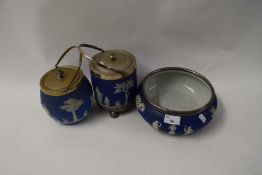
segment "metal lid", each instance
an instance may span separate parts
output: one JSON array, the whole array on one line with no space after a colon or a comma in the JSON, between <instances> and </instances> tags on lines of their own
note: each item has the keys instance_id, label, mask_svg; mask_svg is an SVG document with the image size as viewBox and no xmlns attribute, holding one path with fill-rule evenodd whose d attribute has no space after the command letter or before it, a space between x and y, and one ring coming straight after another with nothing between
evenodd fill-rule
<instances>
[{"instance_id":1,"label":"metal lid","mask_svg":"<svg viewBox=\"0 0 262 175\"><path fill-rule=\"evenodd\" d=\"M56 68L55 68L49 71L43 75L40 81L40 83L41 91L46 94L52 96L61 96L69 93L75 90L80 84L84 75L83 74L81 70L77 67L73 66L64 66Z\"/></svg>"},{"instance_id":2,"label":"metal lid","mask_svg":"<svg viewBox=\"0 0 262 175\"><path fill-rule=\"evenodd\" d=\"M114 80L122 78L129 75L135 70L136 66L136 60L134 56L130 53L125 51L119 50L107 50L109 51L104 51L97 54L93 57L94 62L90 62L90 68L92 72L102 79L109 80Z\"/></svg>"}]
</instances>

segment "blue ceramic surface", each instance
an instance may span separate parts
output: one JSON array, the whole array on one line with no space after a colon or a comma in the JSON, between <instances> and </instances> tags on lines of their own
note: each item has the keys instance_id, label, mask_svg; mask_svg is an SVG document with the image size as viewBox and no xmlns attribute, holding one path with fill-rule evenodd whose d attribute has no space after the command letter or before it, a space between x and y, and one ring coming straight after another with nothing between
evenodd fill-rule
<instances>
[{"instance_id":1,"label":"blue ceramic surface","mask_svg":"<svg viewBox=\"0 0 262 175\"><path fill-rule=\"evenodd\" d=\"M137 83L136 70L134 70L132 74L121 79L115 80L104 80L99 78L92 72L91 71L92 84L94 92L98 105L110 111L121 111L125 109L128 105L131 105L135 103L135 99L136 93Z\"/></svg>"},{"instance_id":2,"label":"blue ceramic surface","mask_svg":"<svg viewBox=\"0 0 262 175\"><path fill-rule=\"evenodd\" d=\"M159 109L150 103L143 90L143 81L138 88L138 92L136 98L136 106L138 111L144 119L149 124L156 129L174 135L190 134L204 127L211 121L215 114L217 107L217 99L215 94L213 94L213 100L204 108L201 111L192 113L192 114L188 113L184 113L178 114L180 113L173 114L167 110L166 111Z\"/></svg>"},{"instance_id":3,"label":"blue ceramic surface","mask_svg":"<svg viewBox=\"0 0 262 175\"><path fill-rule=\"evenodd\" d=\"M85 76L82 80L81 85L74 91L68 94L61 96L51 96L47 95L41 91L40 94L41 98L41 102L43 107L49 115L52 118L56 121L62 124L73 124L78 122L86 118L91 110L93 101L93 94L91 85L86 77Z\"/></svg>"}]
</instances>

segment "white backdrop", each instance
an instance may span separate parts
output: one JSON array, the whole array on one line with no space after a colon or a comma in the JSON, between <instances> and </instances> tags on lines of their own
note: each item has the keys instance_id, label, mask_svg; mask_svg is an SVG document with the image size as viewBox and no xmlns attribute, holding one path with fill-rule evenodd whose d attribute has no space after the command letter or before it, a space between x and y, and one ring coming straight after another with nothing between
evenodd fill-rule
<instances>
[{"instance_id":1,"label":"white backdrop","mask_svg":"<svg viewBox=\"0 0 262 175\"><path fill-rule=\"evenodd\" d=\"M110 0L104 1L94 0L0 0L0 103L1 109L0 136L0 175L80 174L105 174L109 175L136 174L195 174L199 175L208 174L262 174L262 136L262 118L259 111L262 105L262 1L258 0L148 0ZM139 82L146 74L155 69L168 66L178 66L193 69L203 74L212 82L219 99L219 108L216 118L205 128L194 135L182 137L173 137L153 130L139 115L135 110L116 119L111 119L104 111L94 110L90 118L77 125L71 126L63 126L54 122L49 118L40 105L39 92L39 79L47 71L52 68L63 50L73 44L78 44L83 42L97 45L105 49L121 49L129 51L137 57ZM75 64L74 56L70 55L65 63ZM87 62L83 66L84 73L89 77Z\"/></svg>"}]
</instances>

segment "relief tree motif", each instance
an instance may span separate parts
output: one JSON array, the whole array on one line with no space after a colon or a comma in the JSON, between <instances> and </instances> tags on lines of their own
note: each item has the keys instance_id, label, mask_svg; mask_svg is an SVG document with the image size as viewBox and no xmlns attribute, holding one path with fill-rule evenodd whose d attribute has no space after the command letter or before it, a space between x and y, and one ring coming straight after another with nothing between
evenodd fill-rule
<instances>
[{"instance_id":1,"label":"relief tree motif","mask_svg":"<svg viewBox=\"0 0 262 175\"><path fill-rule=\"evenodd\" d=\"M119 93L124 92L125 94L125 101L124 105L126 105L128 101L129 94L128 90L132 87L134 86L134 81L132 80L127 80L127 81L120 83L116 83L116 86L113 88L115 89L114 93Z\"/></svg>"},{"instance_id":2,"label":"relief tree motif","mask_svg":"<svg viewBox=\"0 0 262 175\"><path fill-rule=\"evenodd\" d=\"M78 118L76 114L76 111L83 105L84 101L81 99L77 99L69 98L68 100L64 101L64 105L59 108L62 109L68 112L71 112L73 116L73 122L75 122L79 119Z\"/></svg>"}]
</instances>

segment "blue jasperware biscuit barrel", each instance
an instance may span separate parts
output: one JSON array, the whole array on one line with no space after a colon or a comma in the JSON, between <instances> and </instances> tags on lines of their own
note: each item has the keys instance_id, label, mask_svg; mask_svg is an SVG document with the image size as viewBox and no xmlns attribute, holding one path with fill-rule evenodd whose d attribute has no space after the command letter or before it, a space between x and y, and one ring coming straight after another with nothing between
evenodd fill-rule
<instances>
[{"instance_id":1,"label":"blue jasperware biscuit barrel","mask_svg":"<svg viewBox=\"0 0 262 175\"><path fill-rule=\"evenodd\" d=\"M80 53L79 65L78 67L72 66L64 66L58 67L58 65L61 60L66 53L73 48L77 47L71 47L65 52L59 60L55 68L49 71L43 75L40 81L41 90L40 93L41 99L41 103L43 107L51 118L58 122L62 124L73 124L78 122L82 120L87 117L92 108L93 94L91 85L88 80L84 75L80 68L82 60L82 56Z\"/></svg>"},{"instance_id":2,"label":"blue jasperware biscuit barrel","mask_svg":"<svg viewBox=\"0 0 262 175\"><path fill-rule=\"evenodd\" d=\"M133 106L135 106L135 100L137 84L136 69L136 60L134 56L127 51L119 50L109 50L105 51L102 49L92 46L90 47L101 51L97 54L90 58L90 69L93 89L97 103L101 107L105 109L110 112L111 117L117 117L119 113L120 113L129 109ZM87 47L91 45L84 44L80 46ZM85 53L84 56L88 57Z\"/></svg>"}]
</instances>

